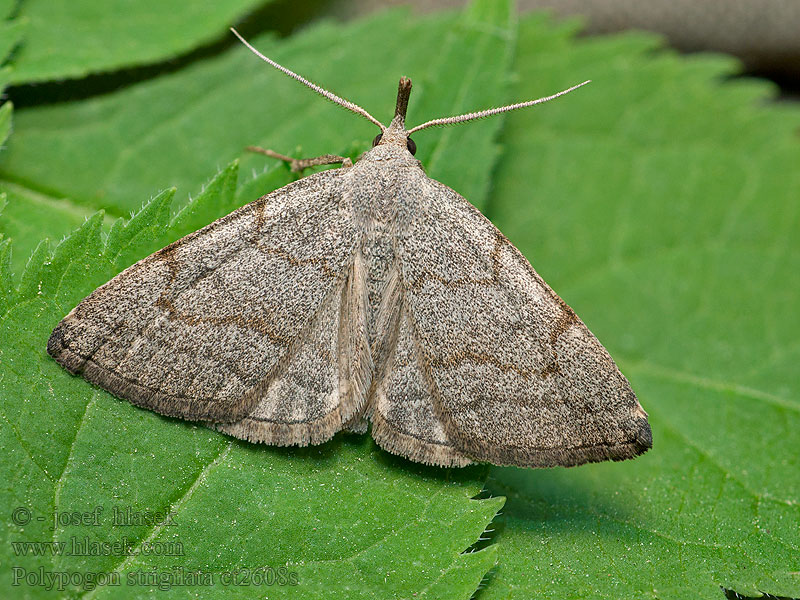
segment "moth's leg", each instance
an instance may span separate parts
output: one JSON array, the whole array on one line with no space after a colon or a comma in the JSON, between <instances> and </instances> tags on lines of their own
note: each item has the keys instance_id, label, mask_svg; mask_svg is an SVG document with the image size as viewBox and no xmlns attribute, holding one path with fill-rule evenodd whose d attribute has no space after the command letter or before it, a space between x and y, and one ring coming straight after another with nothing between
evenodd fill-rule
<instances>
[{"instance_id":1,"label":"moth's leg","mask_svg":"<svg viewBox=\"0 0 800 600\"><path fill-rule=\"evenodd\" d=\"M337 155L327 154L312 158L302 159L296 159L270 150L255 146L249 146L245 149L249 151L259 153L289 163L292 172L300 173L304 170L310 167L333 164L342 164L343 167L351 167L352 163L351 159Z\"/></svg>"}]
</instances>

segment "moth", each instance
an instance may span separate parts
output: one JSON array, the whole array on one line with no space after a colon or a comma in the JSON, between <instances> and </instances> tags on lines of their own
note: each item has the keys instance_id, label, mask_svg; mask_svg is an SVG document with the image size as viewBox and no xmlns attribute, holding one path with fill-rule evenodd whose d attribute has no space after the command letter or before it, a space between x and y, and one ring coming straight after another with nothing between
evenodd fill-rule
<instances>
[{"instance_id":1,"label":"moth","mask_svg":"<svg viewBox=\"0 0 800 600\"><path fill-rule=\"evenodd\" d=\"M496 227L457 192L426 176L409 135L429 127L459 123L548 101L580 86L537 100L427 122L409 129L404 126L412 81L401 78L393 121L386 127L361 107L339 97L265 57L239 36L257 56L330 100L368 119L381 129L372 146L357 162L331 155L300 161L263 151L289 161L298 172L311 165L342 163L342 167L312 174L264 196L134 264L86 297L53 329L46 351L69 371L134 404L167 415L200 422L240 439L277 445L321 444L342 430L366 432L385 450L418 462L448 467L480 462L527 467L571 466L593 461L630 459L651 448L652 438L646 412L605 348Z\"/></svg>"}]
</instances>

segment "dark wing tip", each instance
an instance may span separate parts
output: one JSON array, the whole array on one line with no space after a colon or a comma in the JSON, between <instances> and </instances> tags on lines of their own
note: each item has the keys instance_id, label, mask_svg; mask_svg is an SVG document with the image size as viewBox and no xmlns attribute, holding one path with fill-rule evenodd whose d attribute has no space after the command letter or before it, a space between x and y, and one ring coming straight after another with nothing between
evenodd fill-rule
<instances>
[{"instance_id":1,"label":"dark wing tip","mask_svg":"<svg viewBox=\"0 0 800 600\"><path fill-rule=\"evenodd\" d=\"M47 343L47 352L52 358L57 358L64 346L63 340L64 338L64 324L62 320L52 332Z\"/></svg>"},{"instance_id":2,"label":"dark wing tip","mask_svg":"<svg viewBox=\"0 0 800 600\"><path fill-rule=\"evenodd\" d=\"M636 432L636 436L634 441L637 449L637 454L641 454L652 448L653 445L652 432L650 425L646 418L642 418L639 423L639 427Z\"/></svg>"},{"instance_id":3,"label":"dark wing tip","mask_svg":"<svg viewBox=\"0 0 800 600\"><path fill-rule=\"evenodd\" d=\"M65 318L55 327L48 340L46 349L48 354L72 374L79 374L86 360L79 356L75 353L69 350L69 342L67 332L69 324Z\"/></svg>"},{"instance_id":4,"label":"dark wing tip","mask_svg":"<svg viewBox=\"0 0 800 600\"><path fill-rule=\"evenodd\" d=\"M90 356L83 355L72 343L79 334L74 328L75 323L68 316L56 326L47 341L47 353L71 374L80 376L117 397L130 401L134 405L152 410L162 415L196 421L210 421L224 423L237 421L246 416L252 408L252 402L243 402L239 397L223 399L212 397L185 397L175 396L158 389L150 388L128 378L98 363Z\"/></svg>"}]
</instances>

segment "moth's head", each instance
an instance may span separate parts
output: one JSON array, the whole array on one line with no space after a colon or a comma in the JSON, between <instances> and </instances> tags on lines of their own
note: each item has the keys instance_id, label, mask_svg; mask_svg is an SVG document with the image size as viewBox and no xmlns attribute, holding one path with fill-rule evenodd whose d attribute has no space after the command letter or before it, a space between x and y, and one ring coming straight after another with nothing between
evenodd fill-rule
<instances>
[{"instance_id":1,"label":"moth's head","mask_svg":"<svg viewBox=\"0 0 800 600\"><path fill-rule=\"evenodd\" d=\"M404 148L413 155L416 153L416 145L413 140L409 137L409 132L405 127L405 121L409 98L412 86L411 80L406 77L402 77L399 82L397 100L394 118L388 127L382 128L382 132L375 137L372 143L373 148L379 145L392 145Z\"/></svg>"},{"instance_id":2,"label":"moth's head","mask_svg":"<svg viewBox=\"0 0 800 600\"><path fill-rule=\"evenodd\" d=\"M411 87L411 80L405 77L400 78L395 116L388 127L383 124L361 107L311 82L262 54L231 27L232 32L258 57L290 77L300 82L329 100L367 119L380 128L381 132L373 141L373 147L384 146L388 153L399 154L398 150L403 149L413 155L416 151L416 145L409 136L417 131L431 127L456 124L539 104L561 96L589 82L586 81L550 96L515 104L431 120L409 129L405 128L405 119Z\"/></svg>"}]
</instances>

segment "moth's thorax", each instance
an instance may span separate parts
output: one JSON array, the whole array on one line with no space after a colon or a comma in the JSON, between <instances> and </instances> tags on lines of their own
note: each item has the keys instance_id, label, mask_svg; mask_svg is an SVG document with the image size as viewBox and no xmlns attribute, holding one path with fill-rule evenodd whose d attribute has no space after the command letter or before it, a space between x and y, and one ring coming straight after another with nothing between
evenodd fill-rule
<instances>
[{"instance_id":1,"label":"moth's thorax","mask_svg":"<svg viewBox=\"0 0 800 600\"><path fill-rule=\"evenodd\" d=\"M391 145L381 144L366 152L354 166L348 169L347 177L352 210L356 221L366 231L394 226L398 209L398 200L404 196L403 190L411 183L426 177L420 162L413 157L407 149Z\"/></svg>"}]
</instances>

